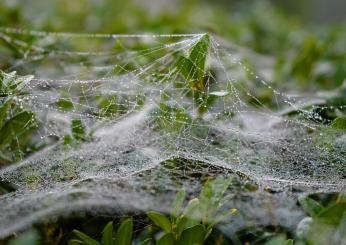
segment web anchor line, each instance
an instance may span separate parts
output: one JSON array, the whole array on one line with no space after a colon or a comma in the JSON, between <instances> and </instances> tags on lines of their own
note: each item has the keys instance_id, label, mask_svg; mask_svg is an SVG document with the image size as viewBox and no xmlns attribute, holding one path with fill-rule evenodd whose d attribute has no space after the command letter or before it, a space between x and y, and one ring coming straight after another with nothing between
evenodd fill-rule
<instances>
[{"instance_id":1,"label":"web anchor line","mask_svg":"<svg viewBox=\"0 0 346 245\"><path fill-rule=\"evenodd\" d=\"M0 32L10 34L25 35L42 37L49 36L67 37L76 38L108 38L112 39L119 38L144 38L148 37L157 38L183 37L196 37L204 35L202 34L204 33L188 34L114 34L106 33L108 34L98 33L82 33L62 32L58 32L42 31L22 29L18 28L4 27L0 27Z\"/></svg>"}]
</instances>

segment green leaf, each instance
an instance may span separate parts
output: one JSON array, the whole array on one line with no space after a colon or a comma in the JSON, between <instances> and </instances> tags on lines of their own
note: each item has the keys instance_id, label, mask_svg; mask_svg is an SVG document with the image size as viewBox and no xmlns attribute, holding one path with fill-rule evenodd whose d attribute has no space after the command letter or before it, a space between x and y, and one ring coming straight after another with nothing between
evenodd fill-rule
<instances>
[{"instance_id":1,"label":"green leaf","mask_svg":"<svg viewBox=\"0 0 346 245\"><path fill-rule=\"evenodd\" d=\"M287 241L283 244L286 245L293 245L294 244L294 240L293 239L290 239L286 240Z\"/></svg>"},{"instance_id":2,"label":"green leaf","mask_svg":"<svg viewBox=\"0 0 346 245\"><path fill-rule=\"evenodd\" d=\"M177 220L176 225L176 232L178 235L179 237L183 231L186 227L187 221L188 223L188 219L185 215L181 215Z\"/></svg>"},{"instance_id":3,"label":"green leaf","mask_svg":"<svg viewBox=\"0 0 346 245\"><path fill-rule=\"evenodd\" d=\"M265 245L293 245L293 241L292 239L288 239L288 240L284 237L286 236L278 236L276 237L275 237L271 239L267 242L266 241Z\"/></svg>"},{"instance_id":4,"label":"green leaf","mask_svg":"<svg viewBox=\"0 0 346 245\"><path fill-rule=\"evenodd\" d=\"M177 67L179 71L188 82L193 89L202 90L204 86L203 81L205 74L205 65L209 50L210 38L208 34L201 35L201 37L191 49L190 53L188 58L182 56L178 58Z\"/></svg>"},{"instance_id":5,"label":"green leaf","mask_svg":"<svg viewBox=\"0 0 346 245\"><path fill-rule=\"evenodd\" d=\"M116 113L117 111L117 103L116 96L111 96L111 97L103 99L99 104L98 106L101 110L102 112L100 113L102 117L103 116L111 116L111 115Z\"/></svg>"},{"instance_id":6,"label":"green leaf","mask_svg":"<svg viewBox=\"0 0 346 245\"><path fill-rule=\"evenodd\" d=\"M124 220L121 224L117 231L115 244L118 245L131 245L132 240L133 226L133 219L131 218L127 218L129 219Z\"/></svg>"},{"instance_id":7,"label":"green leaf","mask_svg":"<svg viewBox=\"0 0 346 245\"><path fill-rule=\"evenodd\" d=\"M73 139L71 136L72 135L65 135L63 139L63 144L66 145L72 145Z\"/></svg>"},{"instance_id":8,"label":"green leaf","mask_svg":"<svg viewBox=\"0 0 346 245\"><path fill-rule=\"evenodd\" d=\"M210 39L209 35L208 34L204 34L196 44L192 48L189 56L189 60L193 63L194 67L194 68L192 72L194 73L190 75L196 80L199 81L204 77L205 71L205 65L207 56L209 51Z\"/></svg>"},{"instance_id":9,"label":"green leaf","mask_svg":"<svg viewBox=\"0 0 346 245\"><path fill-rule=\"evenodd\" d=\"M85 244L83 241L77 240L69 240L68 243L68 245L78 245Z\"/></svg>"},{"instance_id":10,"label":"green leaf","mask_svg":"<svg viewBox=\"0 0 346 245\"><path fill-rule=\"evenodd\" d=\"M174 200L173 201L171 209L171 214L172 218L178 217L180 213L183 203L185 199L186 193L185 189L183 189L177 193Z\"/></svg>"},{"instance_id":11,"label":"green leaf","mask_svg":"<svg viewBox=\"0 0 346 245\"><path fill-rule=\"evenodd\" d=\"M181 245L196 245L203 244L204 240L206 234L205 229L203 225L196 225L187 229L182 232L180 240L178 244Z\"/></svg>"},{"instance_id":12,"label":"green leaf","mask_svg":"<svg viewBox=\"0 0 346 245\"><path fill-rule=\"evenodd\" d=\"M102 245L99 242L87 235L82 232L81 232L77 230L73 230L73 233L80 239L88 245Z\"/></svg>"},{"instance_id":13,"label":"green leaf","mask_svg":"<svg viewBox=\"0 0 346 245\"><path fill-rule=\"evenodd\" d=\"M323 206L322 206L316 201L308 197L302 197L298 199L298 200L304 210L312 217L313 217L317 215L323 210Z\"/></svg>"},{"instance_id":14,"label":"green leaf","mask_svg":"<svg viewBox=\"0 0 346 245\"><path fill-rule=\"evenodd\" d=\"M24 111L16 115L6 122L4 126L1 128L0 133L1 137L0 138L0 150L7 146L7 145L11 143L14 138L18 137L27 131L31 128L32 128L35 116L33 112Z\"/></svg>"},{"instance_id":15,"label":"green leaf","mask_svg":"<svg viewBox=\"0 0 346 245\"><path fill-rule=\"evenodd\" d=\"M0 71L0 95L2 96L6 96L20 93L23 88L34 78L32 75L22 76L18 76L17 77L16 72L6 73Z\"/></svg>"},{"instance_id":16,"label":"green leaf","mask_svg":"<svg viewBox=\"0 0 346 245\"><path fill-rule=\"evenodd\" d=\"M188 218L188 222L190 225L194 225L199 223L201 221L202 217L200 210L200 203L199 199L195 198L191 200L190 200L185 210L184 215Z\"/></svg>"},{"instance_id":17,"label":"green leaf","mask_svg":"<svg viewBox=\"0 0 346 245\"><path fill-rule=\"evenodd\" d=\"M146 213L147 215L154 223L155 224L165 231L166 233L170 233L172 230L172 225L168 218L165 215L155 211L150 211Z\"/></svg>"},{"instance_id":18,"label":"green leaf","mask_svg":"<svg viewBox=\"0 0 346 245\"><path fill-rule=\"evenodd\" d=\"M213 226L211 225L206 229L206 233L204 239L205 240L209 237L213 230Z\"/></svg>"},{"instance_id":19,"label":"green leaf","mask_svg":"<svg viewBox=\"0 0 346 245\"><path fill-rule=\"evenodd\" d=\"M165 234L159 238L159 239L156 244L157 245L174 245L175 240L173 234L171 233L167 233Z\"/></svg>"},{"instance_id":20,"label":"green leaf","mask_svg":"<svg viewBox=\"0 0 346 245\"><path fill-rule=\"evenodd\" d=\"M86 130L85 126L81 120L79 119L73 119L71 123L71 129L73 137L77 140L85 140L86 136Z\"/></svg>"},{"instance_id":21,"label":"green leaf","mask_svg":"<svg viewBox=\"0 0 346 245\"><path fill-rule=\"evenodd\" d=\"M340 222L343 216L343 215L346 211L346 202L340 202L335 204L334 204L324 209L318 214L316 218L321 222L325 224L338 225Z\"/></svg>"},{"instance_id":22,"label":"green leaf","mask_svg":"<svg viewBox=\"0 0 346 245\"><path fill-rule=\"evenodd\" d=\"M189 59L183 56L179 57L177 64L178 69L183 76L187 81L193 80L192 75L194 72L193 68L194 66L193 62Z\"/></svg>"},{"instance_id":23,"label":"green leaf","mask_svg":"<svg viewBox=\"0 0 346 245\"><path fill-rule=\"evenodd\" d=\"M104 228L102 232L102 245L110 245L114 244L113 241L113 223L112 221L108 223Z\"/></svg>"},{"instance_id":24,"label":"green leaf","mask_svg":"<svg viewBox=\"0 0 346 245\"><path fill-rule=\"evenodd\" d=\"M346 119L342 118L338 118L334 119L331 125L331 127L335 129L346 130Z\"/></svg>"},{"instance_id":25,"label":"green leaf","mask_svg":"<svg viewBox=\"0 0 346 245\"><path fill-rule=\"evenodd\" d=\"M73 104L71 100L72 99L66 98L60 98L56 103L56 104L59 108L63 110L68 111L72 109L73 109Z\"/></svg>"},{"instance_id":26,"label":"green leaf","mask_svg":"<svg viewBox=\"0 0 346 245\"><path fill-rule=\"evenodd\" d=\"M151 240L153 239L150 238L149 238L145 239L145 240L140 242L140 245L147 245L151 244Z\"/></svg>"},{"instance_id":27,"label":"green leaf","mask_svg":"<svg viewBox=\"0 0 346 245\"><path fill-rule=\"evenodd\" d=\"M201 203L206 204L213 207L218 207L222 201L224 197L226 191L230 185L231 183L230 179L226 178L220 178L222 177L211 180L209 180L204 186L202 190L200 195L200 199Z\"/></svg>"},{"instance_id":28,"label":"green leaf","mask_svg":"<svg viewBox=\"0 0 346 245\"><path fill-rule=\"evenodd\" d=\"M201 192L200 197L200 201L201 205L200 206L201 214L204 220L203 221L204 223L209 221L210 218L215 218L216 213L224 201L225 199L225 193L232 181L228 178L215 178L217 179L210 180L205 184Z\"/></svg>"},{"instance_id":29,"label":"green leaf","mask_svg":"<svg viewBox=\"0 0 346 245\"><path fill-rule=\"evenodd\" d=\"M12 99L8 99L1 105L0 106L0 129L3 126L4 122L4 121L6 118L7 113L12 103Z\"/></svg>"}]
</instances>

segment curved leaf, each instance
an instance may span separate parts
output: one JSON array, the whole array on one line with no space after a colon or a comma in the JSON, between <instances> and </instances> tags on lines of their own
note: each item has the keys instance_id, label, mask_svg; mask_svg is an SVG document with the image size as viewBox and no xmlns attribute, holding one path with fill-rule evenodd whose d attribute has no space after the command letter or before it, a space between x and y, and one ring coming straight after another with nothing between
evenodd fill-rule
<instances>
[{"instance_id":1,"label":"curved leaf","mask_svg":"<svg viewBox=\"0 0 346 245\"><path fill-rule=\"evenodd\" d=\"M316 201L311 198L307 197L302 197L304 198L299 198L298 200L304 210L312 217L316 216L319 213L323 210L323 206L322 206Z\"/></svg>"},{"instance_id":2,"label":"curved leaf","mask_svg":"<svg viewBox=\"0 0 346 245\"><path fill-rule=\"evenodd\" d=\"M73 230L73 231L77 237L87 244L88 245L102 245L99 242L87 235L82 232L81 232L77 230Z\"/></svg>"},{"instance_id":3,"label":"curved leaf","mask_svg":"<svg viewBox=\"0 0 346 245\"><path fill-rule=\"evenodd\" d=\"M127 218L129 219L124 220L121 224L117 231L116 237L115 244L120 245L131 245L133 229L133 219L131 218Z\"/></svg>"},{"instance_id":4,"label":"curved leaf","mask_svg":"<svg viewBox=\"0 0 346 245\"><path fill-rule=\"evenodd\" d=\"M183 231L179 242L178 244L181 245L196 245L203 244L206 233L205 229L203 225L197 225L192 227L191 227Z\"/></svg>"},{"instance_id":5,"label":"curved leaf","mask_svg":"<svg viewBox=\"0 0 346 245\"><path fill-rule=\"evenodd\" d=\"M170 233L172 229L172 225L168 218L163 214L155 211L149 211L148 213L147 211L147 216L158 226L163 229L166 233Z\"/></svg>"},{"instance_id":6,"label":"curved leaf","mask_svg":"<svg viewBox=\"0 0 346 245\"><path fill-rule=\"evenodd\" d=\"M114 244L113 239L113 223L112 221L108 223L104 228L102 234L102 245L110 245Z\"/></svg>"},{"instance_id":7,"label":"curved leaf","mask_svg":"<svg viewBox=\"0 0 346 245\"><path fill-rule=\"evenodd\" d=\"M9 121L8 120L5 124L1 129L0 132L1 137L0 138L0 149L2 149L9 144L10 144L15 137L18 137L24 133L28 130L33 126L34 119L35 117L34 113L26 111L24 111L12 117Z\"/></svg>"},{"instance_id":8,"label":"curved leaf","mask_svg":"<svg viewBox=\"0 0 346 245\"><path fill-rule=\"evenodd\" d=\"M157 245L174 245L175 240L173 234L171 233L167 233L165 234L159 238L159 239L156 244Z\"/></svg>"},{"instance_id":9,"label":"curved leaf","mask_svg":"<svg viewBox=\"0 0 346 245\"><path fill-rule=\"evenodd\" d=\"M179 214L183 205L184 200L186 195L186 193L185 189L183 189L177 193L174 200L173 201L171 209L171 216L175 218L175 217L179 216Z\"/></svg>"}]
</instances>

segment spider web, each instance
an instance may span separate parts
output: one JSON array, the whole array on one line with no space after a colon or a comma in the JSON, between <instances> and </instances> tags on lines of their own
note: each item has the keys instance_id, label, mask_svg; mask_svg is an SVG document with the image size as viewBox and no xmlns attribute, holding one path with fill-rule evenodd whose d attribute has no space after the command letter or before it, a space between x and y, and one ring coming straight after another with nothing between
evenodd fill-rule
<instances>
[{"instance_id":1,"label":"spider web","mask_svg":"<svg viewBox=\"0 0 346 245\"><path fill-rule=\"evenodd\" d=\"M330 121L322 125L319 121L323 119L315 112L315 103L326 100L315 96L293 95L282 92L256 74L242 62L242 53L232 45L216 37L211 38L209 51L207 55L206 85L201 95L213 101L208 104L199 103L194 90L188 89L177 60L182 54L186 57L205 34L161 35L130 35L59 33L31 31L1 27L0 36L3 42L16 50L16 56L4 52L0 61L10 60L6 72L16 71L21 75L31 74L35 77L25 84L26 93L16 98L23 108L36 112L38 121L35 140L47 145L44 149L21 161L0 170L0 180L16 185L16 191L0 195L0 237L5 237L32 224L56 217L67 216L74 213L89 212L96 214L122 214L142 212L151 209L167 211L176 192L184 186L191 197L197 193L205 179L212 176L230 176L235 181L230 191L234 196L228 206L238 208L240 213L235 219L235 224L241 227L254 222L265 224L276 222L292 229L303 215L296 205L296 196L313 192L345 191L345 161L346 143L345 134L330 126ZM91 139L73 146L63 145L63 138L71 133L71 122L74 118L81 120L91 135ZM262 89L269 91L275 102L275 109L263 103L256 92ZM318 106L320 110L345 110L345 104L337 107ZM330 141L328 145L317 143L325 133Z\"/></svg>"}]
</instances>

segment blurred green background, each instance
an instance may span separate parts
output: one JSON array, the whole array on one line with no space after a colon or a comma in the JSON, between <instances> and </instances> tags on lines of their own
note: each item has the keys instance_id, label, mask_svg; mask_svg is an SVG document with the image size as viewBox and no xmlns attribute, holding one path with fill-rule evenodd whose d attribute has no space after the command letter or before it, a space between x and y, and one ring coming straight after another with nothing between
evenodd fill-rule
<instances>
[{"instance_id":1,"label":"blurred green background","mask_svg":"<svg viewBox=\"0 0 346 245\"><path fill-rule=\"evenodd\" d=\"M274 60L267 78L274 82L282 84L284 80L286 85L292 82L309 91L339 88L343 83L346 76L346 57L345 48L346 38L344 9L346 9L346 2L341 0L322 1L324 0L282 1L275 0L269 1L241 1L219 0L214 1L178 0L129 0L125 1L105 0L33 0L29 1L21 0L1 0L0 5L0 26L50 31L105 33L191 33L208 32L224 38L233 43L258 54L270 56Z\"/></svg>"}]
</instances>

